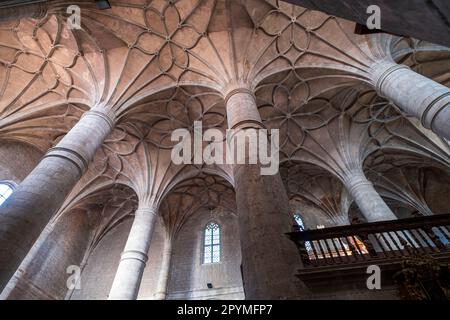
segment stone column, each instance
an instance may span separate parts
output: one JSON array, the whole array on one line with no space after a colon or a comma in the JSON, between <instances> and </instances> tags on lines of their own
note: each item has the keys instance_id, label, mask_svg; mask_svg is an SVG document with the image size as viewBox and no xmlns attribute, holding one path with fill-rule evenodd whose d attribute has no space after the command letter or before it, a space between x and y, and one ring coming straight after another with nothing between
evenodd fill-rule
<instances>
[{"instance_id":1,"label":"stone column","mask_svg":"<svg viewBox=\"0 0 450 320\"><path fill-rule=\"evenodd\" d=\"M450 89L413 71L408 67L404 65L399 65L394 62L382 61L372 65L373 74L372 81L379 95L385 97L393 102L403 111L420 119L424 127L430 129L442 138L450 139Z\"/></svg>"},{"instance_id":2,"label":"stone column","mask_svg":"<svg viewBox=\"0 0 450 320\"><path fill-rule=\"evenodd\" d=\"M68 266L79 267L82 261L90 240L89 218L84 212L75 210L73 211L64 213L58 220L48 224L35 243L1 294L0 299L17 300L63 300L68 290L67 282L74 273Z\"/></svg>"},{"instance_id":3,"label":"stone column","mask_svg":"<svg viewBox=\"0 0 450 320\"><path fill-rule=\"evenodd\" d=\"M294 243L289 240L285 233L292 231L293 219L290 214L288 197L279 173L272 175L260 175L261 164L246 164L234 164L233 168L241 245L242 257L242 270L246 299L277 299L294 298L304 294L295 275L301 266L298 251ZM226 98L228 125L230 129L247 130L251 128L264 128L258 111L253 93L245 88L239 88L230 91Z\"/></svg>"},{"instance_id":4,"label":"stone column","mask_svg":"<svg viewBox=\"0 0 450 320\"><path fill-rule=\"evenodd\" d=\"M162 260L160 272L157 287L157 291L154 296L154 300L164 300L167 298L170 273L172 253L172 249L173 243L171 235L167 235L165 240L163 253L162 254Z\"/></svg>"},{"instance_id":5,"label":"stone column","mask_svg":"<svg viewBox=\"0 0 450 320\"><path fill-rule=\"evenodd\" d=\"M343 182L347 190L358 206L361 212L368 222L384 221L389 220L396 220L397 218L377 192L371 182L367 180L362 170L353 170L355 171L348 172Z\"/></svg>"},{"instance_id":6,"label":"stone column","mask_svg":"<svg viewBox=\"0 0 450 320\"><path fill-rule=\"evenodd\" d=\"M98 109L86 112L80 120L55 147L50 149L33 171L27 176L15 191L0 208L0 272L0 289L1 291L16 270L52 216L60 207L67 196L86 170L96 151L101 145L112 129L114 124L112 118L108 116L105 110Z\"/></svg>"},{"instance_id":7,"label":"stone column","mask_svg":"<svg viewBox=\"0 0 450 320\"><path fill-rule=\"evenodd\" d=\"M137 298L143 273L148 257L147 253L149 249L155 222L157 217L156 209L153 207L140 207L136 210L134 221L132 226L123 252L121 258L108 298L110 300L133 300Z\"/></svg>"}]
</instances>

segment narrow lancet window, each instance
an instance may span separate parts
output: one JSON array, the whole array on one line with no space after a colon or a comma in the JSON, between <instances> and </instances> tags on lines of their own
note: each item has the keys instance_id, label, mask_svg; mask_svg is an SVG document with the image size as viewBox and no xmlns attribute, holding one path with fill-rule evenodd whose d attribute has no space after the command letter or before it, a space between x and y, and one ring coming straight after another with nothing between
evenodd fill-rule
<instances>
[{"instance_id":1,"label":"narrow lancet window","mask_svg":"<svg viewBox=\"0 0 450 320\"><path fill-rule=\"evenodd\" d=\"M207 224L204 230L204 239L203 262L204 264L219 263L221 260L221 229L219 225L215 222L211 222Z\"/></svg>"}]
</instances>

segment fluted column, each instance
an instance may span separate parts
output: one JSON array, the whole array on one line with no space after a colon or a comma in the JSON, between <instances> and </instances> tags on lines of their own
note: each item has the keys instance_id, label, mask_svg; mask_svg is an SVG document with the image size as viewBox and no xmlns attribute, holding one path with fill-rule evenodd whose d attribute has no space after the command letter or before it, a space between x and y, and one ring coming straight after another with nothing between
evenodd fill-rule
<instances>
[{"instance_id":1,"label":"fluted column","mask_svg":"<svg viewBox=\"0 0 450 320\"><path fill-rule=\"evenodd\" d=\"M285 233L290 232L293 224L289 211L289 200L279 173L272 175L261 175L261 164L246 164L234 164L233 168L241 245L242 257L242 269L245 293L247 299L274 299L295 298L302 294L298 280L295 275L301 266L297 249L293 243L288 239ZM226 99L228 126L231 129L247 130L251 128L264 128L252 92L245 88L236 88L228 93Z\"/></svg>"},{"instance_id":2,"label":"fluted column","mask_svg":"<svg viewBox=\"0 0 450 320\"><path fill-rule=\"evenodd\" d=\"M345 187L358 206L361 212L368 222L372 222L390 220L396 220L397 218L377 192L371 182L367 180L362 170L353 170L355 171L348 172L344 180Z\"/></svg>"},{"instance_id":3,"label":"fluted column","mask_svg":"<svg viewBox=\"0 0 450 320\"><path fill-rule=\"evenodd\" d=\"M372 81L379 95L385 97L395 103L401 109L405 112L418 118L424 127L430 129L442 138L450 139L450 89L440 84L413 71L407 66L394 63L396 62L382 61L372 65L373 74Z\"/></svg>"},{"instance_id":4,"label":"fluted column","mask_svg":"<svg viewBox=\"0 0 450 320\"><path fill-rule=\"evenodd\" d=\"M162 259L157 287L157 291L153 297L157 300L166 300L168 291L168 286L170 274L172 251L173 242L171 236L166 236L164 247L162 255Z\"/></svg>"},{"instance_id":5,"label":"fluted column","mask_svg":"<svg viewBox=\"0 0 450 320\"><path fill-rule=\"evenodd\" d=\"M27 176L15 191L0 208L0 291L4 287L28 252L52 216L59 208L68 194L79 180L86 170L96 151L101 145L112 129L114 124L112 119L102 108L86 112L80 120L54 148L50 149L33 171Z\"/></svg>"},{"instance_id":6,"label":"fluted column","mask_svg":"<svg viewBox=\"0 0 450 320\"><path fill-rule=\"evenodd\" d=\"M148 257L147 253L149 249L155 222L157 217L156 209L153 207L139 207L136 212L134 220L124 250L121 255L121 259L108 298L110 300L133 300L137 298L143 273Z\"/></svg>"}]
</instances>

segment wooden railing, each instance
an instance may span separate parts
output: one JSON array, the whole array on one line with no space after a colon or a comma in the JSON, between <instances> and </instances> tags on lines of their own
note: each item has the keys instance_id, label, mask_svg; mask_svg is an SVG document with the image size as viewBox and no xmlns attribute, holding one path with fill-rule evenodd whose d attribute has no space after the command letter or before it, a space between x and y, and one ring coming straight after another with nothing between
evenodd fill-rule
<instances>
[{"instance_id":1,"label":"wooden railing","mask_svg":"<svg viewBox=\"0 0 450 320\"><path fill-rule=\"evenodd\" d=\"M313 230L301 230L296 226L296 231L288 234L297 245L305 268L313 268L323 266L350 264L361 262L371 262L386 259L395 260L418 254L428 254L432 256L439 256L450 253L450 234L449 230L450 220L450 213L430 216L344 226Z\"/></svg>"}]
</instances>

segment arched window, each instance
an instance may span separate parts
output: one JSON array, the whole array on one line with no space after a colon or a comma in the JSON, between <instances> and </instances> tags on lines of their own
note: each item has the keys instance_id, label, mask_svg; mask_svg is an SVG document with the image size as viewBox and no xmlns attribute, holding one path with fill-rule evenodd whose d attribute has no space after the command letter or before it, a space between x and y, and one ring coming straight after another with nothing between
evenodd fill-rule
<instances>
[{"instance_id":1,"label":"arched window","mask_svg":"<svg viewBox=\"0 0 450 320\"><path fill-rule=\"evenodd\" d=\"M0 205L2 205L5 200L12 194L14 190L12 185L8 183L2 182L0 182Z\"/></svg>"},{"instance_id":2,"label":"arched window","mask_svg":"<svg viewBox=\"0 0 450 320\"><path fill-rule=\"evenodd\" d=\"M219 263L221 260L221 230L219 225L215 222L209 222L206 226L204 230L204 239L203 262L204 264Z\"/></svg>"}]
</instances>

